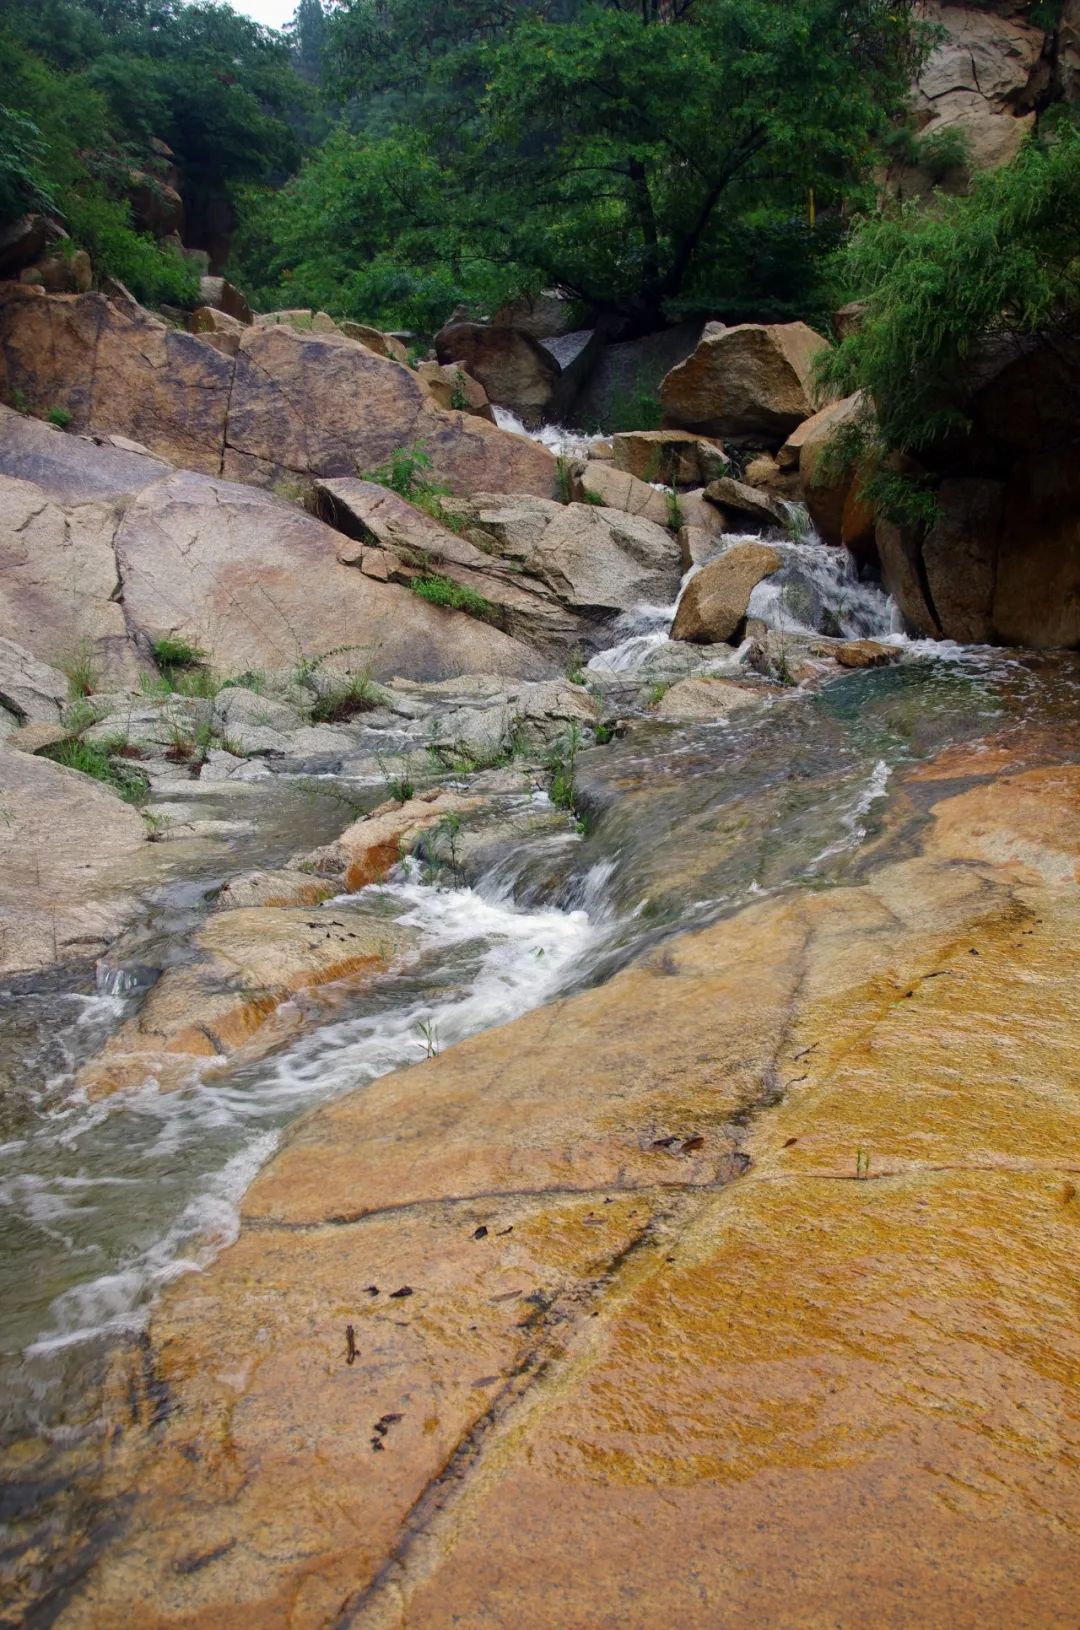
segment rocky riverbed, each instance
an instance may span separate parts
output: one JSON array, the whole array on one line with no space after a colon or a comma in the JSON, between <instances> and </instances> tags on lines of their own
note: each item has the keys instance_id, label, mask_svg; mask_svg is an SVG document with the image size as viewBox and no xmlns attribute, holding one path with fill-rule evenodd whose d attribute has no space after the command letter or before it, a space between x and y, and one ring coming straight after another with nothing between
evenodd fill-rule
<instances>
[{"instance_id":1,"label":"rocky riverbed","mask_svg":"<svg viewBox=\"0 0 1080 1630\"><path fill-rule=\"evenodd\" d=\"M68 345L96 323L94 411L138 414L119 384L161 364L192 377L148 423L153 451L102 425L76 437L0 409L0 1202L3 1206L4 1619L10 1625L236 1627L590 1625L1070 1625L1076 1543L1073 1264L1080 1043L1073 986L1080 918L1080 658L907 638L882 587L818 537L766 468L759 488L733 476L715 439L691 429L538 444L429 404L406 369L348 338L253 332L229 355L92 297L27 304L20 295L2 318L21 337L6 366L28 368L35 324ZM269 447L275 393L330 362L341 381L378 385L374 406L353 396L352 440L387 435L386 416L422 417L454 491L411 503L314 435Z\"/></svg>"}]
</instances>

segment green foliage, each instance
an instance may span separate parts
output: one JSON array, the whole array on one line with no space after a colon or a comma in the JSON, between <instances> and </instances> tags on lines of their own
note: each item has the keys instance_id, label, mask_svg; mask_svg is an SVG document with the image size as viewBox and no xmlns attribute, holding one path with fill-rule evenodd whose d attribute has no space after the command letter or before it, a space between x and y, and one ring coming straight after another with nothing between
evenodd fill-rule
<instances>
[{"instance_id":1,"label":"green foliage","mask_svg":"<svg viewBox=\"0 0 1080 1630\"><path fill-rule=\"evenodd\" d=\"M162 668L187 668L205 665L207 659L206 654L201 648L182 638L175 636L164 636L152 641L151 653L156 664Z\"/></svg>"},{"instance_id":2,"label":"green foliage","mask_svg":"<svg viewBox=\"0 0 1080 1630\"><path fill-rule=\"evenodd\" d=\"M78 641L74 647L57 658L55 666L67 677L69 696L73 701L90 696L100 686L100 673L93 641L85 637Z\"/></svg>"},{"instance_id":3,"label":"green foliage","mask_svg":"<svg viewBox=\"0 0 1080 1630\"><path fill-rule=\"evenodd\" d=\"M319 47L344 114L329 138L286 186L248 199L236 264L265 302L303 303L390 326L436 327L459 300L488 311L508 295L558 282L586 304L618 310L642 328L681 311L709 308L763 315L815 309L814 285L845 210L867 193L878 139L899 110L930 34L913 20L913 0L682 0L610 0L604 5L568 0L443 0L340 0Z\"/></svg>"},{"instance_id":4,"label":"green foliage","mask_svg":"<svg viewBox=\"0 0 1080 1630\"><path fill-rule=\"evenodd\" d=\"M412 592L430 604L450 609L463 611L478 619L490 621L494 619L494 608L488 600L474 590L438 574L428 574L413 579L410 585Z\"/></svg>"},{"instance_id":5,"label":"green foliage","mask_svg":"<svg viewBox=\"0 0 1080 1630\"><path fill-rule=\"evenodd\" d=\"M548 778L548 793L553 806L573 813L576 808L575 779L577 755L582 743L580 727L575 723L553 743L547 758Z\"/></svg>"},{"instance_id":6,"label":"green foliage","mask_svg":"<svg viewBox=\"0 0 1080 1630\"><path fill-rule=\"evenodd\" d=\"M574 490L574 481L571 461L560 453L556 460L556 476L559 498L562 503L567 504L573 502Z\"/></svg>"},{"instance_id":7,"label":"green foliage","mask_svg":"<svg viewBox=\"0 0 1080 1630\"><path fill-rule=\"evenodd\" d=\"M196 0L5 0L0 27L0 220L34 207L61 218L75 243L90 251L97 276L116 276L146 303L194 304L198 283L179 256L133 228L128 200L134 170L152 191L163 166L150 149L151 136L171 145L183 177L188 230L197 236L228 209L240 186L280 178L299 161L299 146L288 119L311 95L294 71L287 42L223 4Z\"/></svg>"},{"instance_id":8,"label":"green foliage","mask_svg":"<svg viewBox=\"0 0 1080 1630\"><path fill-rule=\"evenodd\" d=\"M60 429L65 429L72 423L72 414L61 406L54 406L48 410L45 416L47 422Z\"/></svg>"},{"instance_id":9,"label":"green foliage","mask_svg":"<svg viewBox=\"0 0 1080 1630\"><path fill-rule=\"evenodd\" d=\"M842 256L841 269L847 287L867 303L860 327L822 360L821 379L839 395L860 389L876 409L876 422L868 413L848 433L840 453L849 463L861 459L878 469L867 481L867 492L894 514L923 519L932 511L932 492L905 476L904 461L968 430L967 399L986 344L1069 329L1080 310L1080 133L1064 125L1048 143L1029 140L1009 166L978 178L966 198L937 197L934 208L923 211L908 203L860 223Z\"/></svg>"},{"instance_id":10,"label":"green foliage","mask_svg":"<svg viewBox=\"0 0 1080 1630\"><path fill-rule=\"evenodd\" d=\"M370 471L363 472L362 479L382 485L406 499L455 532L461 531L462 519L446 508L443 501L451 492L450 487L433 480L428 473L431 469L431 460L423 447L418 444L412 447L396 449L388 462Z\"/></svg>"},{"instance_id":11,"label":"green foliage","mask_svg":"<svg viewBox=\"0 0 1080 1630\"><path fill-rule=\"evenodd\" d=\"M149 782L145 775L131 766L128 762L115 756L119 747L126 744L119 741L95 743L77 737L42 750L41 756L50 758L54 762L92 777L106 784L126 802L136 805L144 803L149 793Z\"/></svg>"},{"instance_id":12,"label":"green foliage","mask_svg":"<svg viewBox=\"0 0 1080 1630\"><path fill-rule=\"evenodd\" d=\"M586 486L582 488L581 495L581 499L585 504L600 507L604 507L605 501L602 495L594 490Z\"/></svg>"},{"instance_id":13,"label":"green foliage","mask_svg":"<svg viewBox=\"0 0 1080 1630\"><path fill-rule=\"evenodd\" d=\"M677 533L682 527L684 523L683 510L678 493L673 484L665 493L667 509L667 523L670 530Z\"/></svg>"},{"instance_id":14,"label":"green foliage","mask_svg":"<svg viewBox=\"0 0 1080 1630\"><path fill-rule=\"evenodd\" d=\"M314 723L336 723L346 721L364 712L371 711L378 707L384 699L381 691L373 683L368 672L344 676L340 681L334 681L322 691L310 709L310 717Z\"/></svg>"}]
</instances>

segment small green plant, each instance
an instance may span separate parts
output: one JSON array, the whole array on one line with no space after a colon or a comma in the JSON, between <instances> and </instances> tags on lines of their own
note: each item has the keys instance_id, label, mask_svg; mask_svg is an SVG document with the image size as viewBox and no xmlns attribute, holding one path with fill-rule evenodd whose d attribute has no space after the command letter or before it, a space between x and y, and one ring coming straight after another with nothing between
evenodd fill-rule
<instances>
[{"instance_id":1,"label":"small green plant","mask_svg":"<svg viewBox=\"0 0 1080 1630\"><path fill-rule=\"evenodd\" d=\"M71 702L63 711L61 719L62 726L73 735L79 736L98 722L101 715L99 708L83 696Z\"/></svg>"},{"instance_id":2,"label":"small green plant","mask_svg":"<svg viewBox=\"0 0 1080 1630\"><path fill-rule=\"evenodd\" d=\"M582 686L587 685L587 676L581 653L575 652L567 669L567 679L572 684Z\"/></svg>"},{"instance_id":3,"label":"small green plant","mask_svg":"<svg viewBox=\"0 0 1080 1630\"><path fill-rule=\"evenodd\" d=\"M155 663L162 669L182 668L204 666L207 660L205 652L199 647L180 637L174 636L164 636L152 642L151 651Z\"/></svg>"},{"instance_id":4,"label":"small green plant","mask_svg":"<svg viewBox=\"0 0 1080 1630\"><path fill-rule=\"evenodd\" d=\"M45 416L47 422L62 430L68 428L72 421L72 414L65 408L58 406L53 406L48 411Z\"/></svg>"},{"instance_id":5,"label":"small green plant","mask_svg":"<svg viewBox=\"0 0 1080 1630\"><path fill-rule=\"evenodd\" d=\"M267 683L266 675L260 671L248 670L241 674L227 679L222 682L221 689L236 688L245 688L256 694L263 694Z\"/></svg>"},{"instance_id":6,"label":"small green plant","mask_svg":"<svg viewBox=\"0 0 1080 1630\"><path fill-rule=\"evenodd\" d=\"M415 784L405 773L400 776L389 778L386 782L386 789L389 797L401 803L409 803L415 795Z\"/></svg>"},{"instance_id":7,"label":"small green plant","mask_svg":"<svg viewBox=\"0 0 1080 1630\"><path fill-rule=\"evenodd\" d=\"M647 706L656 707L672 687L673 681L667 680L660 680L653 683L649 688L646 694Z\"/></svg>"},{"instance_id":8,"label":"small green plant","mask_svg":"<svg viewBox=\"0 0 1080 1630\"><path fill-rule=\"evenodd\" d=\"M425 1050L425 1057L429 1059L438 1057L440 1050L436 1026L432 1020L421 1020L416 1024Z\"/></svg>"},{"instance_id":9,"label":"small green plant","mask_svg":"<svg viewBox=\"0 0 1080 1630\"><path fill-rule=\"evenodd\" d=\"M140 812L147 829L147 839L151 842L161 841L165 833L172 826L172 819L166 814L159 814L144 810Z\"/></svg>"},{"instance_id":10,"label":"small green plant","mask_svg":"<svg viewBox=\"0 0 1080 1630\"><path fill-rule=\"evenodd\" d=\"M870 1157L869 1152L860 1148L856 1153L856 1178L863 1181L869 1177L870 1167Z\"/></svg>"},{"instance_id":11,"label":"small green plant","mask_svg":"<svg viewBox=\"0 0 1080 1630\"><path fill-rule=\"evenodd\" d=\"M667 517L667 524L672 533L680 531L684 523L684 516L682 506L677 492L674 486L671 486L666 493Z\"/></svg>"},{"instance_id":12,"label":"small green plant","mask_svg":"<svg viewBox=\"0 0 1080 1630\"><path fill-rule=\"evenodd\" d=\"M124 801L136 805L144 803L149 793L149 783L145 774L123 761L117 762L115 756L115 745L109 742L95 743L77 737L43 750L41 756L50 758L54 762L92 777L108 786Z\"/></svg>"},{"instance_id":13,"label":"small green plant","mask_svg":"<svg viewBox=\"0 0 1080 1630\"><path fill-rule=\"evenodd\" d=\"M459 411L466 411L469 407L469 400L466 375L462 369L458 368L454 374L450 397L450 405L452 409Z\"/></svg>"},{"instance_id":14,"label":"small green plant","mask_svg":"<svg viewBox=\"0 0 1080 1630\"><path fill-rule=\"evenodd\" d=\"M597 745L602 746L608 745L615 737L615 725L608 721L603 721L595 726L595 740Z\"/></svg>"},{"instance_id":15,"label":"small green plant","mask_svg":"<svg viewBox=\"0 0 1080 1630\"><path fill-rule=\"evenodd\" d=\"M554 807L575 813L575 785L576 757L581 745L581 728L575 723L553 743L548 755L547 765L549 774L548 793Z\"/></svg>"},{"instance_id":16,"label":"small green plant","mask_svg":"<svg viewBox=\"0 0 1080 1630\"><path fill-rule=\"evenodd\" d=\"M571 462L561 453L556 460L556 475L559 499L563 504L570 504L573 500L573 493L574 483Z\"/></svg>"},{"instance_id":17,"label":"small green plant","mask_svg":"<svg viewBox=\"0 0 1080 1630\"><path fill-rule=\"evenodd\" d=\"M582 500L585 504L600 507L604 507L605 501L602 495L597 492L593 489L586 487L582 487Z\"/></svg>"},{"instance_id":18,"label":"small green plant","mask_svg":"<svg viewBox=\"0 0 1080 1630\"><path fill-rule=\"evenodd\" d=\"M100 685L100 677L93 642L85 636L78 643L74 650L59 659L55 665L67 677L69 696L73 701L90 696Z\"/></svg>"},{"instance_id":19,"label":"small green plant","mask_svg":"<svg viewBox=\"0 0 1080 1630\"><path fill-rule=\"evenodd\" d=\"M450 609L459 610L482 620L490 621L494 619L495 609L487 599L474 590L435 573L414 578L410 585L412 592L430 604Z\"/></svg>"},{"instance_id":20,"label":"small green plant","mask_svg":"<svg viewBox=\"0 0 1080 1630\"><path fill-rule=\"evenodd\" d=\"M384 486L415 505L443 525L456 532L460 531L463 523L461 517L445 507L443 500L452 494L449 487L432 479L429 473L432 468L431 459L422 445L418 443L413 446L396 449L386 463L362 474L362 479Z\"/></svg>"},{"instance_id":21,"label":"small green plant","mask_svg":"<svg viewBox=\"0 0 1080 1630\"><path fill-rule=\"evenodd\" d=\"M14 411L24 416L28 415L30 411L30 403L25 391L20 387L14 387L11 392L11 405Z\"/></svg>"},{"instance_id":22,"label":"small green plant","mask_svg":"<svg viewBox=\"0 0 1080 1630\"><path fill-rule=\"evenodd\" d=\"M369 670L358 673L347 675L327 687L317 698L310 708L310 716L313 723L337 723L346 721L362 713L374 710L384 699L381 691L373 684Z\"/></svg>"}]
</instances>

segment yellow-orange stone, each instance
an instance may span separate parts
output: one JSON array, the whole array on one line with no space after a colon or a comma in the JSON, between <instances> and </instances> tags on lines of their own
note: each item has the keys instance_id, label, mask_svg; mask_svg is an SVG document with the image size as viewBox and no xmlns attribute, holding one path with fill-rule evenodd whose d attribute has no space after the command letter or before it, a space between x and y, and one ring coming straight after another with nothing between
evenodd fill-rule
<instances>
[{"instance_id":1,"label":"yellow-orange stone","mask_svg":"<svg viewBox=\"0 0 1080 1630\"><path fill-rule=\"evenodd\" d=\"M102 1497L117 1526L54 1622L70 1630L135 1623L146 1630L724 1630L1075 1630L1080 1539L1080 1080L1078 767L1033 771L952 795L943 781L918 855L878 866L859 886L778 897L679 941L612 980L328 1106L301 1124L249 1193L241 1238L210 1268L171 1287L154 1315L150 1349L117 1375Z\"/></svg>"}]
</instances>

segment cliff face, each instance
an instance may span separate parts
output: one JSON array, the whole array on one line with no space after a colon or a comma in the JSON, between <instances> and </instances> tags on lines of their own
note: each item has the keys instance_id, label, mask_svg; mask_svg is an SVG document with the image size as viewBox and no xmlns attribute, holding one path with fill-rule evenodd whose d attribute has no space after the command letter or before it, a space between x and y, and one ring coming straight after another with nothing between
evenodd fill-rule
<instances>
[{"instance_id":1,"label":"cliff face","mask_svg":"<svg viewBox=\"0 0 1080 1630\"><path fill-rule=\"evenodd\" d=\"M970 173L998 167L1012 159L1024 138L1051 106L1080 95L1080 0L989 0L985 3L955 3L951 0L923 0L919 10L924 20L944 31L914 89L915 120L919 131L920 158L913 163L909 154L890 171L888 182L905 196L917 195L939 184L952 191L964 188ZM948 154L947 137L962 136L968 157L964 165L933 161L932 153Z\"/></svg>"}]
</instances>

